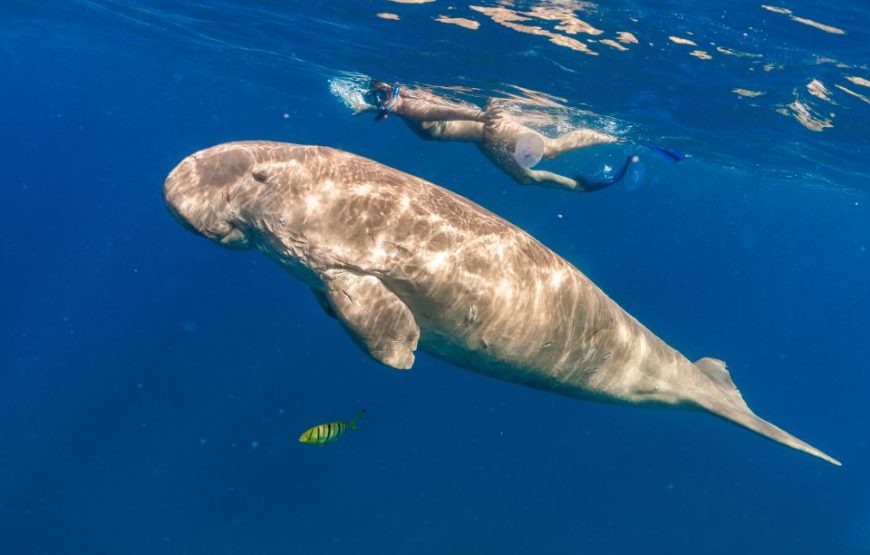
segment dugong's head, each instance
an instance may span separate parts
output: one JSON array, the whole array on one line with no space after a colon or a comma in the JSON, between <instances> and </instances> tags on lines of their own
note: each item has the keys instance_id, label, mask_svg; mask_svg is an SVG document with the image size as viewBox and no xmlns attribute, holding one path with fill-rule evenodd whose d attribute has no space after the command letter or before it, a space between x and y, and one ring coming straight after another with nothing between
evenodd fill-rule
<instances>
[{"instance_id":1,"label":"dugong's head","mask_svg":"<svg viewBox=\"0 0 870 555\"><path fill-rule=\"evenodd\" d=\"M255 161L253 153L242 144L227 144L206 149L187 157L172 170L165 181L163 191L165 203L172 214L183 226L228 248L242 249L250 247L249 239L239 225L238 210L241 201L239 197L245 189L244 184L250 177Z\"/></svg>"}]
</instances>

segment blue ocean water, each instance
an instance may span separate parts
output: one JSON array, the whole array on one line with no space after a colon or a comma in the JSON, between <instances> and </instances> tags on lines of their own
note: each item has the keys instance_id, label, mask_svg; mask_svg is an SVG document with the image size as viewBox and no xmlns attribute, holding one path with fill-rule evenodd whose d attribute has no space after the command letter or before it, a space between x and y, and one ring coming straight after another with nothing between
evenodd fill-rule
<instances>
[{"instance_id":1,"label":"blue ocean water","mask_svg":"<svg viewBox=\"0 0 870 555\"><path fill-rule=\"evenodd\" d=\"M867 443L870 342L870 180L867 129L870 124L870 11L864 2L817 3L553 2L189 2L96 0L40 3L11 0L0 5L0 161L4 210L0 386L0 554L434 554L449 553L870 554L870 450ZM481 377L422 354L411 372L396 372L367 359L303 287L257 253L224 251L180 228L163 207L161 185L170 168L190 153L223 141L265 139L344 148L450 188L516 223L581 269L625 309L690 358L724 358L747 401L760 415L845 462L839 469L706 415L585 403ZM589 195L518 186L468 145L422 142L394 117L376 124L369 115L353 117L334 85L359 82L368 76L439 87L478 105L489 95L542 99L567 122L608 126L634 145L662 144L692 155L677 165L631 145L573 152L557 162L598 171L632 149L642 151L643 178ZM297 444L298 435L310 425L351 416L368 408L359 430L322 449Z\"/></svg>"}]
</instances>

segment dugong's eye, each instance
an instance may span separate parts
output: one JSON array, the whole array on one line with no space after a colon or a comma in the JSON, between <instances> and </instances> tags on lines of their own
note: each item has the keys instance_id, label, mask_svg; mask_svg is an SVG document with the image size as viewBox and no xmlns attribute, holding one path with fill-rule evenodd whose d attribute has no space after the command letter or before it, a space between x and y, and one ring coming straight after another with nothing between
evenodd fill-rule
<instances>
[{"instance_id":1,"label":"dugong's eye","mask_svg":"<svg viewBox=\"0 0 870 555\"><path fill-rule=\"evenodd\" d=\"M228 203L232 202L231 201L231 198L229 190L225 190L223 193L224 200Z\"/></svg>"}]
</instances>

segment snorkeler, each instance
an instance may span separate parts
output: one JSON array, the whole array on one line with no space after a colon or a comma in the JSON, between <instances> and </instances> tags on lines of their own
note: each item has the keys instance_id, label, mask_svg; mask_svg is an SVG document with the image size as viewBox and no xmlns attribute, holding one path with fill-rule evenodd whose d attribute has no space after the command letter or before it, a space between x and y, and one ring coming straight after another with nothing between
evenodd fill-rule
<instances>
[{"instance_id":1,"label":"snorkeler","mask_svg":"<svg viewBox=\"0 0 870 555\"><path fill-rule=\"evenodd\" d=\"M499 168L523 185L534 184L554 188L585 192L600 190L619 181L627 172L630 166L638 161L637 156L629 156L620 169L608 178L595 181L578 176L572 178L549 171L532 169L542 159L553 159L565 153L591 146L619 142L617 137L586 128L579 128L555 138L548 137L518 122L509 113L507 100L489 98L485 110L450 101L425 90L403 88L397 82L392 85L373 79L365 96L366 103L358 106L355 113L376 110L376 121L381 121L394 114L400 118L419 136L425 140L454 141L475 143L484 155Z\"/></svg>"}]
</instances>

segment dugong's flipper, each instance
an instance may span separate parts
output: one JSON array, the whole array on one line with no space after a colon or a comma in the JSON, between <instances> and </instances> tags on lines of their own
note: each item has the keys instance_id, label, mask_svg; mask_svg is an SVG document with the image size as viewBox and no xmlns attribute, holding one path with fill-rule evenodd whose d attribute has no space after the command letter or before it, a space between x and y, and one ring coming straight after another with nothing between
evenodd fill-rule
<instances>
[{"instance_id":1,"label":"dugong's flipper","mask_svg":"<svg viewBox=\"0 0 870 555\"><path fill-rule=\"evenodd\" d=\"M713 381L716 387L700 396L699 403L704 408L717 416L735 423L779 443L820 458L838 466L842 465L839 461L806 443L754 414L744 400L731 378L724 361L712 358L702 358L693 363L697 367Z\"/></svg>"},{"instance_id":2,"label":"dugong's flipper","mask_svg":"<svg viewBox=\"0 0 870 555\"><path fill-rule=\"evenodd\" d=\"M414 364L414 355L420 335L420 330L413 315L405 303L385 286L376 276L360 274L345 270L334 270L326 273L326 296L338 318L348 330L356 342L373 358L386 365L399 369L409 369Z\"/></svg>"}]
</instances>

